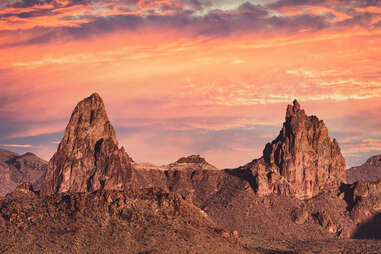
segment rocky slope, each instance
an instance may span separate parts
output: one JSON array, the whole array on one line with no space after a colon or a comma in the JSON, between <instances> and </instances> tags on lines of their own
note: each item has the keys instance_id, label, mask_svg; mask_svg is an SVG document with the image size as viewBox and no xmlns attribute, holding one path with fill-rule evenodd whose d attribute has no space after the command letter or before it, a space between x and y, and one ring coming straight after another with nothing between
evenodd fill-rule
<instances>
[{"instance_id":1,"label":"rocky slope","mask_svg":"<svg viewBox=\"0 0 381 254\"><path fill-rule=\"evenodd\" d=\"M272 238L260 233L242 238L236 231L229 232L217 226L203 211L184 200L180 195L155 188L136 190L131 189L124 191L97 191L89 193L61 193L41 198L31 192L27 185L22 185L15 192L0 200L0 252L5 253L267 253L379 253L381 241L373 240L349 240L319 239L307 240L279 237L276 233ZM291 212L289 224L301 225L312 221L330 228L333 220L324 213L330 204L320 207L322 214L315 214L310 217L308 208ZM345 194L353 200L352 211L360 210L359 197L366 195L373 198L377 187L368 189L367 185L352 185ZM379 230L379 217L376 216L366 223L362 224L356 232L356 238L366 238L380 239ZM259 221L264 214L257 214L258 225L262 228L271 227L277 222L281 226L275 229L279 232L293 230L279 223L278 218L273 217L273 223L266 220ZM286 203L275 203L269 196L263 199L265 206L273 206ZM275 194L276 199L282 197ZM316 205L324 205L323 201ZM355 211L352 216L358 216ZM298 202L304 201L293 199Z\"/></svg>"},{"instance_id":2,"label":"rocky slope","mask_svg":"<svg viewBox=\"0 0 381 254\"><path fill-rule=\"evenodd\" d=\"M165 192L155 188L150 189L119 191L98 191L90 193L62 193L42 198L32 197L20 199L6 198L0 201L0 249L1 253L256 253L256 251L249 251L239 243L236 234L227 232L215 225L213 221L199 209L182 199L178 194Z\"/></svg>"},{"instance_id":3,"label":"rocky slope","mask_svg":"<svg viewBox=\"0 0 381 254\"><path fill-rule=\"evenodd\" d=\"M46 176L41 188L41 194L46 195L63 192L80 192L97 190L102 189L123 189L126 183L130 182L132 171L131 165L132 159L128 156L123 147L119 148L114 129L108 119L103 101L98 94L95 93L78 103L73 112L57 151L49 162Z\"/></svg>"},{"instance_id":4,"label":"rocky slope","mask_svg":"<svg viewBox=\"0 0 381 254\"><path fill-rule=\"evenodd\" d=\"M365 163L359 166L350 168L346 171L347 179L347 183L351 184L352 183L359 181L367 181L371 182L380 181L381 179L381 155L377 155L370 157Z\"/></svg>"},{"instance_id":5,"label":"rocky slope","mask_svg":"<svg viewBox=\"0 0 381 254\"><path fill-rule=\"evenodd\" d=\"M4 196L8 193L12 192L19 184L27 182L32 183L35 190L39 190L47 167L47 162L43 160L35 155L31 153L26 153L22 155L6 150L0 149L0 195Z\"/></svg>"}]
</instances>

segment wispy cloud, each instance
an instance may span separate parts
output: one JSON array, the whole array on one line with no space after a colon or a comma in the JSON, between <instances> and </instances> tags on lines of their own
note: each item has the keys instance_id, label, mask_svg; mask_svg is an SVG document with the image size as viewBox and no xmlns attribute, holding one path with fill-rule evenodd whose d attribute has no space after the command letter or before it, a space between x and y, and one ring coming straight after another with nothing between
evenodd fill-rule
<instances>
[{"instance_id":1,"label":"wispy cloud","mask_svg":"<svg viewBox=\"0 0 381 254\"><path fill-rule=\"evenodd\" d=\"M34 146L27 144L0 144L0 146L4 147L19 148L30 148Z\"/></svg>"},{"instance_id":2,"label":"wispy cloud","mask_svg":"<svg viewBox=\"0 0 381 254\"><path fill-rule=\"evenodd\" d=\"M78 101L96 91L103 96L111 120L123 142L137 160L171 161L187 153L203 153L222 167L248 161L260 155L265 143L275 137L283 121L286 105L297 98L309 114L315 114L327 122L333 137L337 137L346 157L366 156L380 148L376 129L380 127L381 87L380 61L381 57L381 24L380 1L292 0L271 1L183 0L126 1L122 0L86 1L72 0L26 1L8 0L0 3L0 144L15 145L44 155L46 159L54 152L73 108Z\"/></svg>"}]
</instances>

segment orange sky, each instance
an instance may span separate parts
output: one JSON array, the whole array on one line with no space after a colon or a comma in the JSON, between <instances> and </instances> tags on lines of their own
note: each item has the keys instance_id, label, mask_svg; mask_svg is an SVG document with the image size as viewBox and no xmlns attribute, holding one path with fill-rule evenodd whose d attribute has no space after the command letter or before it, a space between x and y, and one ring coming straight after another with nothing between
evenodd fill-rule
<instances>
[{"instance_id":1,"label":"orange sky","mask_svg":"<svg viewBox=\"0 0 381 254\"><path fill-rule=\"evenodd\" d=\"M117 131L118 139L136 161L149 161L160 164L175 161L178 157L189 154L201 154L218 167L232 167L240 165L260 156L266 143L275 138L281 128L286 107L294 98L298 99L308 114L314 114L325 121L330 131L330 136L338 139L348 166L360 164L371 155L381 152L381 2L372 0L349 2L343 0L307 1L292 0L278 1L232 1L158 0L151 1L117 0L94 1L86 0L51 0L37 1L7 0L0 8L0 148L21 152L32 151L48 160L53 153L76 103L93 92L99 92L104 99L110 118Z\"/></svg>"}]
</instances>

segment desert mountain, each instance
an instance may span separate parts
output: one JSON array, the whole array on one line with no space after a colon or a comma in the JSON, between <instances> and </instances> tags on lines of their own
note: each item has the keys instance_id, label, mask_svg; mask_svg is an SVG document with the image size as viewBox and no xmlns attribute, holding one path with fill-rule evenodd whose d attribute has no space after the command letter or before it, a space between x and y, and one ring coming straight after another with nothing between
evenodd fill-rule
<instances>
[{"instance_id":1,"label":"desert mountain","mask_svg":"<svg viewBox=\"0 0 381 254\"><path fill-rule=\"evenodd\" d=\"M376 155L371 157L365 162L365 163L359 166L350 168L346 171L347 177L347 183L351 184L358 181L366 181L373 182L380 181L381 179L381 155Z\"/></svg>"},{"instance_id":2,"label":"desert mountain","mask_svg":"<svg viewBox=\"0 0 381 254\"><path fill-rule=\"evenodd\" d=\"M62 192L80 192L97 190L102 189L122 189L126 183L130 182L132 170L131 165L132 159L128 156L123 147L119 148L114 129L108 119L103 101L98 94L95 93L78 103L73 112L57 151L49 162L45 180L41 188L41 195L47 195Z\"/></svg>"},{"instance_id":3,"label":"desert mountain","mask_svg":"<svg viewBox=\"0 0 381 254\"><path fill-rule=\"evenodd\" d=\"M6 150L0 149L0 195L4 196L6 194L11 192L20 184L28 182L28 183L32 183L35 190L39 190L47 167L47 162L43 160L35 155L31 153L26 153L22 155Z\"/></svg>"},{"instance_id":4,"label":"desert mountain","mask_svg":"<svg viewBox=\"0 0 381 254\"><path fill-rule=\"evenodd\" d=\"M206 213L219 225L230 231L237 230L241 236L252 236L285 239L326 239L345 238L356 236L357 227L378 214L378 203L381 195L376 184L364 183L345 186L345 163L338 144L335 139L331 140L324 122L313 116L308 117L297 101L287 107L285 121L279 135L270 143L265 146L262 157L238 168L221 170L208 163L205 159L197 155L183 157L168 165L158 166L147 163L136 163L126 153L123 148L118 148L115 132L108 119L102 99L96 93L78 103L73 113L57 151L50 161L42 190L43 195L66 192L90 192L95 191L152 188L159 188L167 191L179 193L182 198L192 203Z\"/></svg>"},{"instance_id":5,"label":"desert mountain","mask_svg":"<svg viewBox=\"0 0 381 254\"><path fill-rule=\"evenodd\" d=\"M249 165L256 182L257 193L260 195L265 195L276 192L294 196L299 199L304 199L311 198L319 194L323 189L332 188L337 188L340 184L345 182L345 161L342 155L338 143L334 138L332 141L328 135L328 130L323 121L314 116L307 116L299 103L295 100L292 105L288 105L286 113L285 121L278 137L272 142L267 144L264 150L262 158Z\"/></svg>"}]
</instances>

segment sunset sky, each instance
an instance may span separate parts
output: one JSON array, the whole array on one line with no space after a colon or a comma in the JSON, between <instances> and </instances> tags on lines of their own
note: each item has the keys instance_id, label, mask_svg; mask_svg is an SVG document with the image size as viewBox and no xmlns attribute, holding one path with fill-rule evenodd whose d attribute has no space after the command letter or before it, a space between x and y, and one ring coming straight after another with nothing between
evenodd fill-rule
<instances>
[{"instance_id":1,"label":"sunset sky","mask_svg":"<svg viewBox=\"0 0 381 254\"><path fill-rule=\"evenodd\" d=\"M22 153L30 151L47 160L53 155L63 134L64 129L77 102L96 91L103 97L110 119L116 130L119 142L136 161L147 161L160 164L171 162L184 155L200 154L213 164L222 168L239 166L261 156L265 144L277 136L284 120L286 106L296 98L308 114L315 114L326 123L331 137L338 140L348 167L363 163L370 155L381 154L381 0L254 0L250 1L226 0L1 0L0 6L0 148Z\"/></svg>"}]
</instances>

